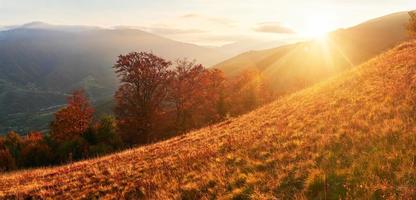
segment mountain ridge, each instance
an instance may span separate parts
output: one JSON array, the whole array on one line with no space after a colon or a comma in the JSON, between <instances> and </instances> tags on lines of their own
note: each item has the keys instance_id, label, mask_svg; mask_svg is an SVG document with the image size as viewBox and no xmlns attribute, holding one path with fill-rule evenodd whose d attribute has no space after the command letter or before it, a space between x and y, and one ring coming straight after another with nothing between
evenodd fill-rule
<instances>
[{"instance_id":1,"label":"mountain ridge","mask_svg":"<svg viewBox=\"0 0 416 200\"><path fill-rule=\"evenodd\" d=\"M326 38L318 39L304 42L300 42L266 50L247 52L213 66L222 70L228 75L233 76L245 70L256 70L263 71L268 70L263 74L269 77L274 85L286 85L287 89L283 88L277 88L277 92L285 93L299 89L329 77L334 74L364 62L376 55L406 40L407 38L405 26L409 18L407 12L399 12L373 19L349 28L337 30L328 34ZM311 74L309 69L314 69L315 72ZM329 60L336 64L328 63Z\"/></svg>"}]
</instances>

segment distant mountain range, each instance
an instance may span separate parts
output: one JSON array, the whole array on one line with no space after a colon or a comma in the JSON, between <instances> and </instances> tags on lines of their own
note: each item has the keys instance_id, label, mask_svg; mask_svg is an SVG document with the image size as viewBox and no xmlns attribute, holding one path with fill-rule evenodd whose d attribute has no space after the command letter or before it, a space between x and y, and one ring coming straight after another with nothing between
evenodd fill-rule
<instances>
[{"instance_id":1,"label":"distant mountain range","mask_svg":"<svg viewBox=\"0 0 416 200\"><path fill-rule=\"evenodd\" d=\"M409 17L407 12L401 12L371 20L350 28L337 30L329 34L327 38L321 38L316 40L281 46L282 47L259 51L252 51L244 53L218 64L214 67L221 69L229 76L234 76L245 70L258 70L268 77L278 93L288 93L305 87L352 67L364 62L399 43L405 41L407 38L405 27Z\"/></svg>"},{"instance_id":2,"label":"distant mountain range","mask_svg":"<svg viewBox=\"0 0 416 200\"><path fill-rule=\"evenodd\" d=\"M262 50L279 47L280 46L286 45L292 43L289 41L266 41L258 40L250 39L252 40L247 40L239 41L221 46L212 48L226 55L230 58L238 55L244 52L256 50ZM300 39L295 39L298 40Z\"/></svg>"},{"instance_id":3,"label":"distant mountain range","mask_svg":"<svg viewBox=\"0 0 416 200\"><path fill-rule=\"evenodd\" d=\"M45 117L50 119L50 112L65 103L66 95L74 89L85 88L93 101L110 98L115 90L117 83L112 67L116 60L118 55L134 51L149 51L170 60L187 57L208 66L212 65L226 58L224 54L214 49L175 41L135 29L104 29L96 27L76 26L63 26L51 25L40 22L34 22L20 26L5 27L0 33L0 133L13 129L24 132L33 127L46 128Z\"/></svg>"}]
</instances>

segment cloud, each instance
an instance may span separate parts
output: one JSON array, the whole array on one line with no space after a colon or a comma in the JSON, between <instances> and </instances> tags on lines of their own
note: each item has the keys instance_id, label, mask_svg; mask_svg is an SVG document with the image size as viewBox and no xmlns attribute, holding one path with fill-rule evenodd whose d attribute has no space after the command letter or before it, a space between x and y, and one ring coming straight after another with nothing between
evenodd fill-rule
<instances>
[{"instance_id":1,"label":"cloud","mask_svg":"<svg viewBox=\"0 0 416 200\"><path fill-rule=\"evenodd\" d=\"M213 24L215 24L229 27L233 27L235 23L235 21L228 18L220 17L207 16L205 15L193 13L188 13L190 14L186 14L179 16L180 19L197 21L206 22Z\"/></svg>"},{"instance_id":2,"label":"cloud","mask_svg":"<svg viewBox=\"0 0 416 200\"><path fill-rule=\"evenodd\" d=\"M143 29L149 32L164 35L175 35L192 34L197 34L204 33L208 32L200 29L184 29L165 27L148 27Z\"/></svg>"},{"instance_id":3,"label":"cloud","mask_svg":"<svg viewBox=\"0 0 416 200\"><path fill-rule=\"evenodd\" d=\"M268 33L287 34L293 34L296 32L291 29L282 25L281 23L277 22L267 22L263 23L260 23L256 25L253 29L254 31L259 32Z\"/></svg>"},{"instance_id":4,"label":"cloud","mask_svg":"<svg viewBox=\"0 0 416 200\"><path fill-rule=\"evenodd\" d=\"M196 18L200 17L200 15L192 13L189 14L181 15L180 18Z\"/></svg>"},{"instance_id":5,"label":"cloud","mask_svg":"<svg viewBox=\"0 0 416 200\"><path fill-rule=\"evenodd\" d=\"M195 34L199 34L205 33L209 32L201 29L190 29L182 28L184 29L179 28L175 28L164 25L152 25L150 26L116 26L112 28L117 29L135 29L144 31L160 35L180 35ZM1 26L0 28L1 30Z\"/></svg>"}]
</instances>

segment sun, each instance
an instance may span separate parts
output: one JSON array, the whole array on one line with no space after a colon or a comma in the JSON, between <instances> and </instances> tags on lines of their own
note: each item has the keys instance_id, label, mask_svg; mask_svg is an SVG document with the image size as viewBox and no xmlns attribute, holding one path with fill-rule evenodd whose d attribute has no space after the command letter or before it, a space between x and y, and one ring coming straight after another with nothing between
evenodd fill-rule
<instances>
[{"instance_id":1,"label":"sun","mask_svg":"<svg viewBox=\"0 0 416 200\"><path fill-rule=\"evenodd\" d=\"M325 15L319 15L321 16L314 15L316 16L311 16L305 19L303 28L299 32L302 36L310 38L325 38L329 32L333 30L334 29L334 25L333 20L332 22L333 17Z\"/></svg>"}]
</instances>

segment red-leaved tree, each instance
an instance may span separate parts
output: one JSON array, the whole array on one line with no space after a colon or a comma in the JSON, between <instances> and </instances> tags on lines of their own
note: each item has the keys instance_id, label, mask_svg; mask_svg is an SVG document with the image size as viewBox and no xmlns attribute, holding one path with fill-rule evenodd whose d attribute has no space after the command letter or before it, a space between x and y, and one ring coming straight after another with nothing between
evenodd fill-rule
<instances>
[{"instance_id":1,"label":"red-leaved tree","mask_svg":"<svg viewBox=\"0 0 416 200\"><path fill-rule=\"evenodd\" d=\"M206 71L203 79L204 83L204 99L207 101L204 105L202 113L204 117L206 122L211 123L217 122L225 118L227 113L226 102L225 103L226 97L226 80L222 71L217 69L210 69Z\"/></svg>"},{"instance_id":2,"label":"red-leaved tree","mask_svg":"<svg viewBox=\"0 0 416 200\"><path fill-rule=\"evenodd\" d=\"M169 96L169 100L174 106L175 123L175 127L177 132L182 132L196 126L199 122L196 115L200 114L200 108L204 105L200 105L207 99L204 99L204 78L206 70L202 65L191 62L184 60L177 60L174 73L174 77L170 85Z\"/></svg>"},{"instance_id":3,"label":"red-leaved tree","mask_svg":"<svg viewBox=\"0 0 416 200\"><path fill-rule=\"evenodd\" d=\"M88 128L91 123L94 111L89 102L83 90L76 90L68 99L68 105L64 108L55 113L55 118L51 125L51 135L54 140L58 142L68 141L73 139L83 134Z\"/></svg>"},{"instance_id":4,"label":"red-leaved tree","mask_svg":"<svg viewBox=\"0 0 416 200\"><path fill-rule=\"evenodd\" d=\"M224 78L219 70L210 70L203 67L202 65L183 59L176 62L174 73L174 77L170 86L168 101L172 104L174 108L175 128L177 133L188 131L194 128L198 128L217 121L221 118L220 103L222 97Z\"/></svg>"},{"instance_id":5,"label":"red-leaved tree","mask_svg":"<svg viewBox=\"0 0 416 200\"><path fill-rule=\"evenodd\" d=\"M172 72L169 68L171 63L151 53L141 52L135 52L125 55L120 55L118 60L114 67L116 74L120 78L121 84L115 95L116 104L115 111L118 127L124 142L131 145L136 144L141 144L150 142L155 137L154 129L158 123L162 124L159 117L163 116L162 104L166 98L169 84L172 76Z\"/></svg>"}]
</instances>

